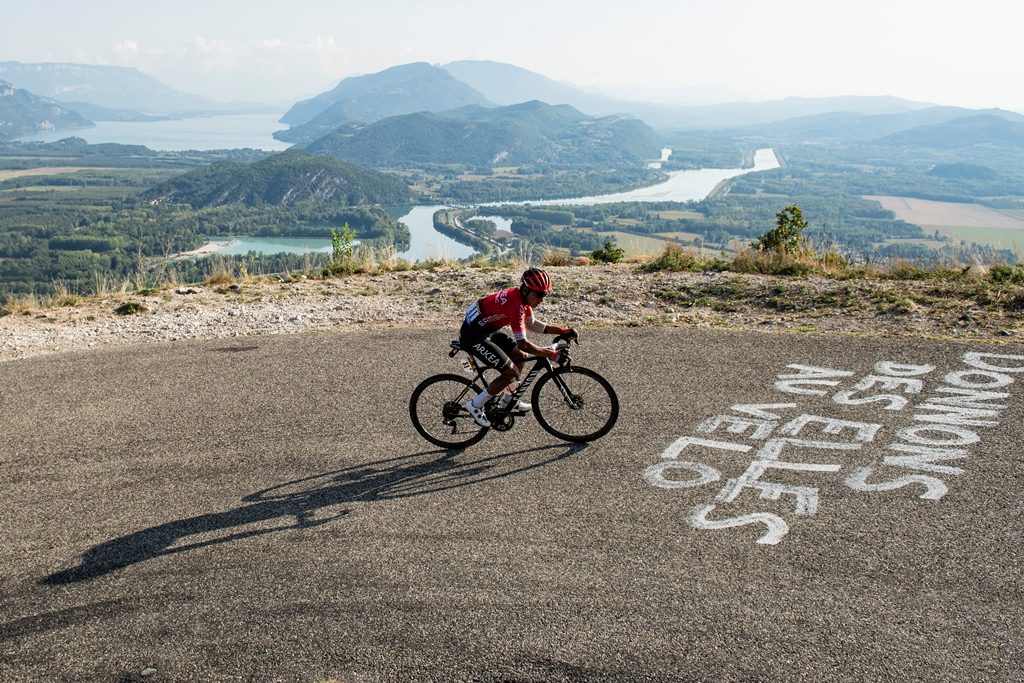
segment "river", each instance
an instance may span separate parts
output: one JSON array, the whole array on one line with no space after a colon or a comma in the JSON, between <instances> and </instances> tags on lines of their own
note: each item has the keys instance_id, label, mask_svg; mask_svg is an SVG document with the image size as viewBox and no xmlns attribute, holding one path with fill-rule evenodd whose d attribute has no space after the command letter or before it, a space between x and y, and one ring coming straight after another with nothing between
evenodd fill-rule
<instances>
[{"instance_id":1,"label":"river","mask_svg":"<svg viewBox=\"0 0 1024 683\"><path fill-rule=\"evenodd\" d=\"M779 168L780 164L772 149L760 149L755 152L753 168L704 169L670 172L668 181L627 192L569 199L522 202L505 202L511 204L552 205L587 205L620 202L684 202L704 199L723 181L743 174ZM409 227L411 235L410 249L395 255L411 262L439 259L462 259L473 255L474 249L436 231L433 226L433 213L448 206L440 205L414 207L398 219ZM267 253L315 251L330 253L330 240L320 240L276 238L271 245L263 238L237 237L232 240L230 251L221 253L246 253L250 250ZM479 215L495 221L500 229L508 229L508 220L487 216L485 207Z\"/></svg>"},{"instance_id":2,"label":"river","mask_svg":"<svg viewBox=\"0 0 1024 683\"><path fill-rule=\"evenodd\" d=\"M622 202L681 202L703 200L723 181L747 173L763 171L779 168L780 164L772 149L760 149L755 152L753 168L715 169L711 168L670 172L668 180L658 184L626 192L568 199L521 202L536 205L589 205Z\"/></svg>"}]
</instances>

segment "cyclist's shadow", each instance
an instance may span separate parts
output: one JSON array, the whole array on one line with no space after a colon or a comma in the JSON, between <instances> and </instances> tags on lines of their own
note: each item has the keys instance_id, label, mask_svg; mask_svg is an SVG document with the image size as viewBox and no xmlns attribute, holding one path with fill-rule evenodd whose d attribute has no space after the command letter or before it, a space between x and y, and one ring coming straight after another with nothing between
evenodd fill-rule
<instances>
[{"instance_id":1,"label":"cyclist's shadow","mask_svg":"<svg viewBox=\"0 0 1024 683\"><path fill-rule=\"evenodd\" d=\"M177 554L204 547L286 530L309 528L332 522L351 513L353 509L349 506L319 517L317 512L349 503L382 501L429 494L519 474L569 457L587 446L583 445L555 445L472 459L453 451L434 450L372 462L279 484L244 497L241 506L226 511L200 515L151 527L99 544L85 552L78 566L51 574L40 580L43 585L61 585L89 580L155 557ZM539 460L517 463L509 459L545 451L553 452ZM218 533L216 537L181 544L182 539ZM284 522L270 527L245 528L279 519Z\"/></svg>"}]
</instances>

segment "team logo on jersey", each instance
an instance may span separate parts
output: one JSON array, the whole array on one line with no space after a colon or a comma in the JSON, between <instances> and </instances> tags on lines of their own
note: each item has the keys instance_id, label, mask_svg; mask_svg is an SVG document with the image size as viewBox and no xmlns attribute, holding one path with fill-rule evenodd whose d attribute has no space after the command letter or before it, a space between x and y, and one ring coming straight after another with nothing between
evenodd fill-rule
<instances>
[{"instance_id":1,"label":"team logo on jersey","mask_svg":"<svg viewBox=\"0 0 1024 683\"><path fill-rule=\"evenodd\" d=\"M508 299L508 295L507 291L503 290L497 294L496 301L501 305L505 305Z\"/></svg>"}]
</instances>

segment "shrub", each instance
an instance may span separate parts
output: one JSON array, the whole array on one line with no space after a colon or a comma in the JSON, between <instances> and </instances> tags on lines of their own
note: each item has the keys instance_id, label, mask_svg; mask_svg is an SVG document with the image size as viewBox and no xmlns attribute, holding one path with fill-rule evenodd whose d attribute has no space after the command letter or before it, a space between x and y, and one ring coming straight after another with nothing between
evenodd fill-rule
<instances>
[{"instance_id":1,"label":"shrub","mask_svg":"<svg viewBox=\"0 0 1024 683\"><path fill-rule=\"evenodd\" d=\"M691 250L685 249L675 242L667 242L661 255L641 266L641 270L647 272L664 270L671 271L690 271L701 270L701 262Z\"/></svg>"},{"instance_id":2,"label":"shrub","mask_svg":"<svg viewBox=\"0 0 1024 683\"><path fill-rule=\"evenodd\" d=\"M542 266L564 266L573 265L573 261L572 257L562 252L553 249L548 251L542 262Z\"/></svg>"},{"instance_id":3,"label":"shrub","mask_svg":"<svg viewBox=\"0 0 1024 683\"><path fill-rule=\"evenodd\" d=\"M1011 266L1004 264L992 265L989 271L989 278L993 283L1000 284L1024 284L1024 269L1021 265Z\"/></svg>"},{"instance_id":4,"label":"shrub","mask_svg":"<svg viewBox=\"0 0 1024 683\"><path fill-rule=\"evenodd\" d=\"M115 314L124 316L140 314L148 311L148 308L144 304L130 301L120 305L113 310Z\"/></svg>"},{"instance_id":5,"label":"shrub","mask_svg":"<svg viewBox=\"0 0 1024 683\"><path fill-rule=\"evenodd\" d=\"M733 260L730 269L736 272L775 275L804 276L814 273L818 266L817 256L813 251L806 249L801 249L791 253L784 250L768 252L745 249L739 252Z\"/></svg>"},{"instance_id":6,"label":"shrub","mask_svg":"<svg viewBox=\"0 0 1024 683\"><path fill-rule=\"evenodd\" d=\"M930 274L929 270L920 266L916 266L905 260L900 260L889 266L885 274L888 279L903 280L918 280L927 278Z\"/></svg>"}]
</instances>

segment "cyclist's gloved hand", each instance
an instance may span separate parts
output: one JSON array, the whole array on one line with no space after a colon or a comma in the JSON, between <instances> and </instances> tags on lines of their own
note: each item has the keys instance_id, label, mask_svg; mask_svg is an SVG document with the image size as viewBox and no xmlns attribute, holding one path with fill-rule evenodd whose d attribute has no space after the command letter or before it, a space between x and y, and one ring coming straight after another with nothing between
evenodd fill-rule
<instances>
[{"instance_id":1,"label":"cyclist's gloved hand","mask_svg":"<svg viewBox=\"0 0 1024 683\"><path fill-rule=\"evenodd\" d=\"M562 365L570 359L569 353L567 348L561 349L551 349L548 353L549 359Z\"/></svg>"}]
</instances>

